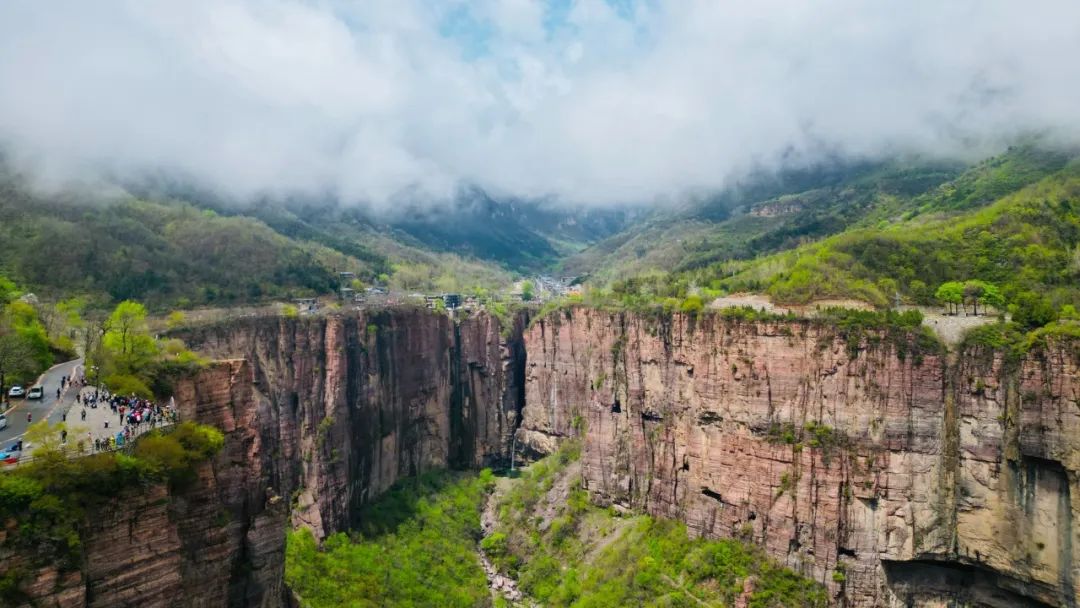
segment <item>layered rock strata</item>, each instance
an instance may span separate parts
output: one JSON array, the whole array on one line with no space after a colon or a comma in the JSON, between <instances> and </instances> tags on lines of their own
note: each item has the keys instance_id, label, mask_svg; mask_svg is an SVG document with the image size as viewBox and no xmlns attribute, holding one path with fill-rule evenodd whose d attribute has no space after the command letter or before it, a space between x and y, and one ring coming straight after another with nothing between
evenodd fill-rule
<instances>
[{"instance_id":1,"label":"layered rock strata","mask_svg":"<svg viewBox=\"0 0 1080 608\"><path fill-rule=\"evenodd\" d=\"M839 335L834 328L810 322L741 322L679 316L660 318L574 308L537 321L527 333L526 405L520 435L526 445L543 453L562 437L583 436L583 481L597 502L618 504L685 521L697 535L740 536L763 546L771 556L829 586L838 604L857 606L963 605L1014 606L1074 606L1080 587L1080 500L1076 481L1080 465L1080 359L1075 350L1052 343L1015 362L993 352L961 352L954 363L913 339Z\"/></svg>"},{"instance_id":2,"label":"layered rock strata","mask_svg":"<svg viewBox=\"0 0 1080 608\"><path fill-rule=\"evenodd\" d=\"M106 505L91 509L81 529L82 568L65 572L35 555L11 551L0 559L2 573L22 573L24 605L47 607L126 607L277 606L285 595L281 574L287 509L270 487L266 486L257 460L250 458L256 442L250 368L244 360L218 362L176 384L176 402L185 418L195 418L223 429L227 439L223 450L214 460L198 464L196 479L184 488L171 489L164 483L128 489Z\"/></svg>"},{"instance_id":3,"label":"layered rock strata","mask_svg":"<svg viewBox=\"0 0 1080 608\"><path fill-rule=\"evenodd\" d=\"M51 566L37 566L32 555L0 554L0 576L15 567L30 572L23 587L34 606L281 606L289 604L283 581L285 533L290 525L307 525L320 536L350 528L360 507L401 478L435 468L469 468L498 464L508 458L524 395L521 333L526 319L519 316L506 339L496 318L482 315L458 322L424 310L404 308L361 314L305 318L250 318L188 332L184 337L191 347L223 360L175 384L175 399L182 418L213 425L225 432L225 447L217 457L199 468L198 480L184 491L171 491L163 485L133 489L103 512L91 514L81 533L86 556L82 570L64 573Z\"/></svg>"},{"instance_id":4,"label":"layered rock strata","mask_svg":"<svg viewBox=\"0 0 1080 608\"><path fill-rule=\"evenodd\" d=\"M361 506L402 477L434 468L503 464L516 441L519 452L546 453L567 437L583 438L583 479L594 499L684 520L696 534L743 537L764 547L771 556L830 587L837 604L855 606L1075 606L1080 578L1077 472L1080 468L1080 355L1073 346L1050 341L1019 360L982 349L959 353L951 359L907 336L841 335L834 328L814 322L736 322L718 318L654 317L573 308L538 320L526 331L520 316L506 339L494 317L477 316L458 323L422 310L396 310L312 318L252 318L200 329L184 336L190 345L221 360L175 386L181 416L220 427L227 434L223 452L199 468L197 482L180 491L161 485L133 489L87 521L83 528L84 566L64 572L19 553L0 550L0 575L16 570L28 573L23 589L38 606L280 606L289 603L283 581L285 530L306 524L321 536L351 527Z\"/></svg>"}]
</instances>

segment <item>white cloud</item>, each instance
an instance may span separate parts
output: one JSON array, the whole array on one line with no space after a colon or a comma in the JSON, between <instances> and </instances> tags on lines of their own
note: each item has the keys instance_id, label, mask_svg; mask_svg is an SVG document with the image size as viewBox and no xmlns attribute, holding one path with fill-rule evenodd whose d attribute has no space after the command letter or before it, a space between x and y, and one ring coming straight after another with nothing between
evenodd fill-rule
<instances>
[{"instance_id":1,"label":"white cloud","mask_svg":"<svg viewBox=\"0 0 1080 608\"><path fill-rule=\"evenodd\" d=\"M645 201L721 186L730 176L756 163L812 157L824 149L864 157L909 152L950 156L983 153L1020 133L1041 129L1072 140L1080 134L1080 6L1074 1L997 1L870 3L855 0L727 2L696 0L610 5L603 0L574 0L564 11L554 11L538 0L445 1L383 0L352 4L311 0L101 0L7 0L0 4L0 139L16 159L49 175L165 172L238 197L331 192L349 201L388 206L399 196L445 198L463 181L506 195L555 195L582 205ZM465 19L452 35L446 35L450 18Z\"/></svg>"}]
</instances>

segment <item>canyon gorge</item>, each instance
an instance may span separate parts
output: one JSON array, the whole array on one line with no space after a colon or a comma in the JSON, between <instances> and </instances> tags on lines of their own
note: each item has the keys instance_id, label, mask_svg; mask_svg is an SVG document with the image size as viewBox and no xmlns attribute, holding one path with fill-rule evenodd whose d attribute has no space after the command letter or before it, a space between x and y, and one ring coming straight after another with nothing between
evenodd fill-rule
<instances>
[{"instance_id":1,"label":"canyon gorge","mask_svg":"<svg viewBox=\"0 0 1080 608\"><path fill-rule=\"evenodd\" d=\"M808 320L742 320L713 315L650 315L572 307L534 318L523 312L505 324L484 313L456 322L445 315L410 308L297 318L255 317L186 330L179 337L216 361L174 385L180 417L216 426L226 434L224 450L199 468L197 484L181 492L162 486L133 489L83 526L84 567L68 571L34 563L32 555L0 554L0 570L27 569L33 582L25 591L36 606L287 606L293 600L283 581L285 530L306 525L319 537L352 527L360 507L404 477L435 468L506 467L513 452L528 459L550 452L566 437L582 438L582 482L594 502L685 521L694 535L742 538L763 546L772 558L825 585L838 606L1074 606L1080 589L1080 495L1080 351L1075 344L1048 339L1022 355L977 346L951 353L912 334L844 333L826 323Z\"/></svg>"}]
</instances>

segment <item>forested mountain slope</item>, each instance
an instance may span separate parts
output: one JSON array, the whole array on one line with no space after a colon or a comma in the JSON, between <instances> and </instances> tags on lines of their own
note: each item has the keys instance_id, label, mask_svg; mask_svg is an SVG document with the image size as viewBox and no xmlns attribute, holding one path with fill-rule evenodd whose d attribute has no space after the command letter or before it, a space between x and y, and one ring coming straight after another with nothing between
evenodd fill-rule
<instances>
[{"instance_id":1,"label":"forested mountain slope","mask_svg":"<svg viewBox=\"0 0 1080 608\"><path fill-rule=\"evenodd\" d=\"M365 283L391 280L396 287L413 290L462 290L506 285L512 277L501 264L460 255L422 242L389 226L372 223L357 210L330 205L308 206L266 203L245 207L224 205L212 200L198 204L149 191L136 196L115 187L105 194L88 188L44 193L35 190L24 177L0 166L0 274L10 277L26 288L47 297L86 296L102 305L134 297L156 308L208 305L223 306L334 292L340 285L339 271L353 272Z\"/></svg>"},{"instance_id":2,"label":"forested mountain slope","mask_svg":"<svg viewBox=\"0 0 1080 608\"><path fill-rule=\"evenodd\" d=\"M371 273L381 271L387 263L374 257L364 261L328 247L285 237L258 220L241 217L223 217L187 204L150 202L131 199L90 203L69 199L35 197L7 180L0 195L0 271L32 290L45 294L85 294L104 301L136 298L168 305L229 304L303 292L324 292L334 289L337 269Z\"/></svg>"},{"instance_id":3,"label":"forested mountain slope","mask_svg":"<svg viewBox=\"0 0 1080 608\"><path fill-rule=\"evenodd\" d=\"M939 163L897 162L874 165L830 165L800 172L750 178L747 185L738 185L720 195L687 203L681 208L656 212L651 217L565 261L566 269L591 275L593 285L658 270L686 272L708 269L709 280L730 273L731 262L748 260L789 249L851 229L882 228L926 214L957 213L982 206L1063 169L1075 153L1027 143L1010 148L1007 152L969 168Z\"/></svg>"}]
</instances>

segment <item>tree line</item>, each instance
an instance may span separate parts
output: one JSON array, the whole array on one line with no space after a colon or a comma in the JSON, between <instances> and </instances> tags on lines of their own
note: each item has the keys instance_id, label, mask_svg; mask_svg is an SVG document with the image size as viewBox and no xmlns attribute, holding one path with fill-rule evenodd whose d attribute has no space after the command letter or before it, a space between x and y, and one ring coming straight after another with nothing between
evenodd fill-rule
<instances>
[{"instance_id":1,"label":"tree line","mask_svg":"<svg viewBox=\"0 0 1080 608\"><path fill-rule=\"evenodd\" d=\"M995 284L975 279L964 281L948 281L941 284L935 292L935 296L946 308L952 314L959 314L958 306L967 314L967 305L971 305L973 314L978 316L980 303L984 305L984 314L988 305L1000 311L1004 311L1004 299L999 288Z\"/></svg>"}]
</instances>

